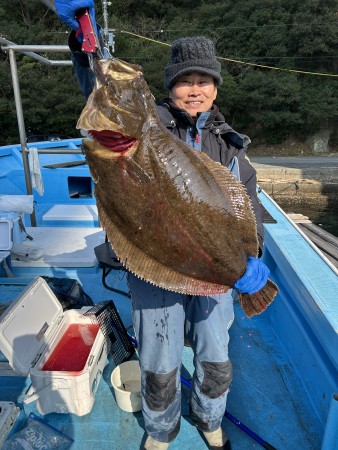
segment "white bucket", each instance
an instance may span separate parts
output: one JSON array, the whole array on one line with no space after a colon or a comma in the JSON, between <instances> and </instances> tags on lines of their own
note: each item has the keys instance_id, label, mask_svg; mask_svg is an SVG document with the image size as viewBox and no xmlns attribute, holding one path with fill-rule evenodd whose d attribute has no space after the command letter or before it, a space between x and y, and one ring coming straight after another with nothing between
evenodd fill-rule
<instances>
[{"instance_id":1,"label":"white bucket","mask_svg":"<svg viewBox=\"0 0 338 450\"><path fill-rule=\"evenodd\" d=\"M111 377L111 382L114 389L116 400L119 407L123 410L129 412L136 412L141 410L141 376L139 362L134 360L122 363L113 370Z\"/></svg>"}]
</instances>

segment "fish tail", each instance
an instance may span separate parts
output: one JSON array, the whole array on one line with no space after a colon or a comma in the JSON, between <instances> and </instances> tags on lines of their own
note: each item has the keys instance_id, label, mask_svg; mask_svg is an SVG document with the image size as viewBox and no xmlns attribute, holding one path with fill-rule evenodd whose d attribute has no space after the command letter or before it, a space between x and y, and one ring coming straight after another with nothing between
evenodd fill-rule
<instances>
[{"instance_id":1,"label":"fish tail","mask_svg":"<svg viewBox=\"0 0 338 450\"><path fill-rule=\"evenodd\" d=\"M262 289L258 291L253 294L243 293L238 293L239 301L242 308L245 314L250 318L255 315L259 314L266 310L269 305L273 302L275 296L278 292L278 287L269 278L267 282Z\"/></svg>"}]
</instances>

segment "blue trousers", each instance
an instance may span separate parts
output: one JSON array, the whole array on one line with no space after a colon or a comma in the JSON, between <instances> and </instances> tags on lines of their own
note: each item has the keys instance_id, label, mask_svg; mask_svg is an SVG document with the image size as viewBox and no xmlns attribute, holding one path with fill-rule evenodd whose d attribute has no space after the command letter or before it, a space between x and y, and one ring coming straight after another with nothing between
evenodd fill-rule
<instances>
[{"instance_id":1,"label":"blue trousers","mask_svg":"<svg viewBox=\"0 0 338 450\"><path fill-rule=\"evenodd\" d=\"M180 375L185 337L189 342L194 353L194 372L189 406L191 418L201 431L213 431L220 426L225 411L227 395L232 378L232 367L228 355L229 330L234 318L232 291L214 297L190 296L171 292L152 285L128 273L128 282L133 304L133 324L138 346L141 374L142 410L147 433L157 440L163 442L171 442L179 432L181 412L181 388Z\"/></svg>"}]
</instances>

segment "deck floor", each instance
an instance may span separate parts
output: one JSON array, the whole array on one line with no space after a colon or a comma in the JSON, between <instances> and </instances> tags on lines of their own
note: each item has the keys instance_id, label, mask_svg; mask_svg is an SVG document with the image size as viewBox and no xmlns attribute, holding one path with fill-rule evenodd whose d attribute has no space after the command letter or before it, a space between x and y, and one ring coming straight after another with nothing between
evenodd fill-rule
<instances>
[{"instance_id":1,"label":"deck floor","mask_svg":"<svg viewBox=\"0 0 338 450\"><path fill-rule=\"evenodd\" d=\"M234 378L228 398L227 411L243 423L264 440L279 450L293 450L297 449L318 450L321 444L321 429L314 415L295 370L286 359L281 345L275 337L268 320L268 312L250 320L245 317L238 304L235 303L235 321L230 330L230 355L234 368ZM128 413L121 410L116 403L110 377L115 364L108 360L96 396L94 406L90 414L80 417L70 414L51 414L44 416L47 421L74 439L71 449L77 450L137 450L144 438L142 413ZM125 326L132 332L131 309L130 299L106 290L101 284L99 273L91 275L85 272L77 274L86 292L97 302L104 300L113 299ZM170 445L171 449L198 450L208 448L195 428L191 425L188 414L188 389L183 385L181 430L176 440ZM30 383L25 377L9 376L7 372L0 370L0 400L20 403ZM233 450L246 450L263 448L256 441L229 420L224 418L224 427L231 440ZM184 348L182 375L189 379L193 369L191 348ZM17 285L5 290L0 284L0 301L4 302L17 297L23 286ZM110 281L116 288L126 289L125 281L120 272L113 272ZM34 403L24 406L25 415L32 411L38 414ZM21 275L29 277L29 272Z\"/></svg>"}]
</instances>

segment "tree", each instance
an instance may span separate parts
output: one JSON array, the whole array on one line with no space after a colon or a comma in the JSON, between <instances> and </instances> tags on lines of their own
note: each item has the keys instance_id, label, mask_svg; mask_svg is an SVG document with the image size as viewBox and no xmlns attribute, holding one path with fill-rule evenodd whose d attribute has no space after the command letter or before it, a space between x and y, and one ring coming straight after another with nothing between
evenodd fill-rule
<instances>
[{"instance_id":1,"label":"tree","mask_svg":"<svg viewBox=\"0 0 338 450\"><path fill-rule=\"evenodd\" d=\"M157 101L168 94L163 85L163 73L170 54L170 45L173 40L183 36L203 36L211 38L215 43L217 56L221 57L224 84L220 87L217 103L231 125L261 142L280 141L293 135L305 138L308 133L314 133L325 126L332 130L332 137L338 141L337 123L338 109L337 95L338 91L337 78L324 76L326 72L334 74L338 71L336 12L336 0L304 0L300 3L289 0L215 0L211 2L204 0L174 0L167 2L160 0L115 0L109 11L109 27L115 30L115 56L142 66L145 77ZM49 133L77 136L76 122L85 103L71 67L45 66L26 56L16 55L26 127L40 128ZM36 0L11 0L0 5L0 26L2 37L19 44L67 44L69 29L42 3ZM8 57L5 52L0 52L0 74L2 82L0 89L0 144L18 142L18 133ZM69 59L69 53L44 55L52 59ZM308 75L289 71L289 69L302 71L321 72L323 76ZM102 24L101 1L96 1L98 22ZM271 70L246 63L277 67L285 71Z\"/></svg>"}]
</instances>

